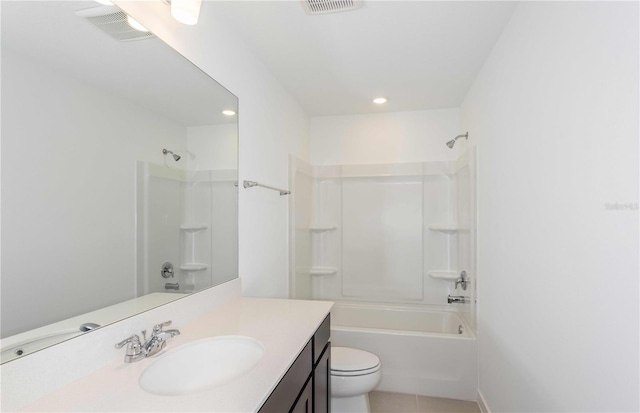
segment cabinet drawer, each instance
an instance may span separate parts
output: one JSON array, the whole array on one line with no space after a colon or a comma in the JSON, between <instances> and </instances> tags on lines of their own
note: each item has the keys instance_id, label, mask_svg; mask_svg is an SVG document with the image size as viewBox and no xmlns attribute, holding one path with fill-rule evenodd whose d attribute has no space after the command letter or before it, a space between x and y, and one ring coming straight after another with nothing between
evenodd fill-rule
<instances>
[{"instance_id":1,"label":"cabinet drawer","mask_svg":"<svg viewBox=\"0 0 640 413\"><path fill-rule=\"evenodd\" d=\"M313 341L313 360L314 366L317 364L330 338L330 314L328 314L317 330L314 336Z\"/></svg>"},{"instance_id":2,"label":"cabinet drawer","mask_svg":"<svg viewBox=\"0 0 640 413\"><path fill-rule=\"evenodd\" d=\"M259 413L278 413L289 412L301 391L303 386L309 377L312 371L312 339L306 346L266 401L260 409Z\"/></svg>"}]
</instances>

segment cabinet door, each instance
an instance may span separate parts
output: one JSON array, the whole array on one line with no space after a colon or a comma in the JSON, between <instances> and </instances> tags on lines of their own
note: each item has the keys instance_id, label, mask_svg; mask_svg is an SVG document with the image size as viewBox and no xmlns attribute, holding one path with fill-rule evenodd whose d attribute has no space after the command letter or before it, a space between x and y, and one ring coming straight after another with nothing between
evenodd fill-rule
<instances>
[{"instance_id":1,"label":"cabinet door","mask_svg":"<svg viewBox=\"0 0 640 413\"><path fill-rule=\"evenodd\" d=\"M298 396L302 391L303 384L308 381L311 376L313 367L312 352L312 344L310 340L309 342L291 367L261 408L258 413L284 413L288 412ZM312 388L309 384L307 387Z\"/></svg>"},{"instance_id":2,"label":"cabinet door","mask_svg":"<svg viewBox=\"0 0 640 413\"><path fill-rule=\"evenodd\" d=\"M298 399L291 409L289 413L313 413L313 395L312 390L313 388L311 380L308 380L303 390Z\"/></svg>"},{"instance_id":3,"label":"cabinet door","mask_svg":"<svg viewBox=\"0 0 640 413\"><path fill-rule=\"evenodd\" d=\"M330 404L331 393L330 389L331 353L331 343L327 343L323 353L314 371L314 378L313 382L314 390L314 413L330 413L331 402Z\"/></svg>"}]
</instances>

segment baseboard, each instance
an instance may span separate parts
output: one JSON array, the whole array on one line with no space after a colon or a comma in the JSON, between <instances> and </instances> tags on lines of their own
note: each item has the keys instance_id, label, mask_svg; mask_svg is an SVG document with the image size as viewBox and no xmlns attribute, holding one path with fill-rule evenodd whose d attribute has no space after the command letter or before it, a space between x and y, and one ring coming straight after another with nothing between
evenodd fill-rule
<instances>
[{"instance_id":1,"label":"baseboard","mask_svg":"<svg viewBox=\"0 0 640 413\"><path fill-rule=\"evenodd\" d=\"M477 395L477 402L482 413L491 413L491 412L480 390L478 390Z\"/></svg>"}]
</instances>

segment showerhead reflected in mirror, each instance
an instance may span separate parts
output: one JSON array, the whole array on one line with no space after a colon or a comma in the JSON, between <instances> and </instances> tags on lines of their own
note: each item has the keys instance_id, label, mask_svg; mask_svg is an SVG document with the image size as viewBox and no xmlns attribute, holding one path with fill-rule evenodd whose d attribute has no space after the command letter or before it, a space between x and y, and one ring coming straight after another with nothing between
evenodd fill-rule
<instances>
[{"instance_id":1,"label":"showerhead reflected in mirror","mask_svg":"<svg viewBox=\"0 0 640 413\"><path fill-rule=\"evenodd\" d=\"M468 140L468 132L464 133L466 134L462 134L457 136L452 140L451 140L446 143L447 147L452 148L453 148L455 144L458 139L464 138Z\"/></svg>"},{"instance_id":2,"label":"showerhead reflected in mirror","mask_svg":"<svg viewBox=\"0 0 640 413\"><path fill-rule=\"evenodd\" d=\"M182 157L176 154L172 151L166 150L168 149L164 149L162 150L163 154L168 155L166 154L171 154L173 159L177 162L177 160L178 162L181 158Z\"/></svg>"},{"instance_id":3,"label":"showerhead reflected in mirror","mask_svg":"<svg viewBox=\"0 0 640 413\"><path fill-rule=\"evenodd\" d=\"M38 349L72 338L134 314L237 277L237 118L223 115L222 110L238 110L237 98L155 36L121 42L75 13L99 5L91 1L40 1L36 2L3 2L1 15L2 135L2 290L1 304L2 362L27 355ZM160 271L164 262L174 263L172 278L164 279Z\"/></svg>"}]
</instances>

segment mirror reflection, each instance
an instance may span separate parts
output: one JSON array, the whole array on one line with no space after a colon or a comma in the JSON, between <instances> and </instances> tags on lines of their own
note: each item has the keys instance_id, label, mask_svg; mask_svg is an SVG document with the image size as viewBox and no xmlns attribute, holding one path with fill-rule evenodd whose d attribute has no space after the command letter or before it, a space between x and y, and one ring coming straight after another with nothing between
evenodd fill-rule
<instances>
[{"instance_id":1,"label":"mirror reflection","mask_svg":"<svg viewBox=\"0 0 640 413\"><path fill-rule=\"evenodd\" d=\"M1 325L3 363L202 289L237 277L237 98L152 34L135 30L128 26L126 16L117 8L88 1L45 1L37 2L3 2L1 18L2 86Z\"/></svg>"}]
</instances>

